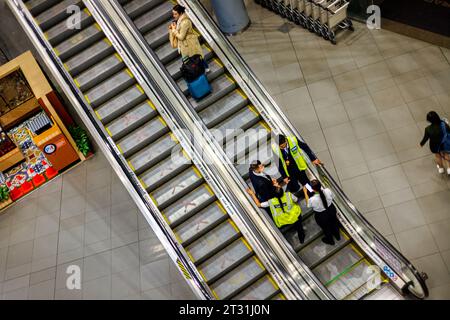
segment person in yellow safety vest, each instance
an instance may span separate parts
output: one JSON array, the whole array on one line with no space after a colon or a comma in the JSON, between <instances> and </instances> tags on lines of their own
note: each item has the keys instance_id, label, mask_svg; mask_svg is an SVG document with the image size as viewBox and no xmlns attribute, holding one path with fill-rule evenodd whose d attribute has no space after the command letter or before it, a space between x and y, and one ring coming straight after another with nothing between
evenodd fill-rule
<instances>
[{"instance_id":1,"label":"person in yellow safety vest","mask_svg":"<svg viewBox=\"0 0 450 320\"><path fill-rule=\"evenodd\" d=\"M293 225L298 234L299 239L301 244L303 244L305 239L305 234L302 223L301 212L301 206L297 203L298 199L296 196L289 192L284 192L283 188L278 186L275 192L275 197L265 202L260 202L251 188L247 190L250 195L253 199L257 206L261 208L269 208L274 222L277 227L280 228L286 225Z\"/></svg>"},{"instance_id":2,"label":"person in yellow safety vest","mask_svg":"<svg viewBox=\"0 0 450 320\"><path fill-rule=\"evenodd\" d=\"M306 143L303 142L295 136L291 136L287 137L283 135L279 135L277 139L278 144L273 144L272 147L275 156L279 159L278 166L279 171L286 184L288 184L287 190L300 196L303 196L301 194L297 194L300 190L301 186L305 187L310 181L306 173L307 165L305 158L305 153L314 164L317 165L322 163L314 154Z\"/></svg>"}]
</instances>

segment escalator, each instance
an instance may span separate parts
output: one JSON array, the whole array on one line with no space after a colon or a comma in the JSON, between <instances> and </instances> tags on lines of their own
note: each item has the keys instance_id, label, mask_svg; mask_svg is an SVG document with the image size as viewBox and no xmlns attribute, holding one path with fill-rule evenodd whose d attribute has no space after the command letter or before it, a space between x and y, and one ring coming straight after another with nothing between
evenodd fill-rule
<instances>
[{"instance_id":1,"label":"escalator","mask_svg":"<svg viewBox=\"0 0 450 320\"><path fill-rule=\"evenodd\" d=\"M59 64L63 65L70 77L70 85L78 90L97 117L95 121L101 125L119 152L126 160L127 169L135 175L181 246L213 295L209 298L224 299L285 299L284 295L255 252L231 218L225 207L198 167L194 165L186 151L182 148L178 137L174 135L165 118L158 110L157 103L151 99L138 82L136 78L81 0L28 0L23 3L16 1L10 7L28 11L34 19L29 23L35 23L56 55ZM176 54L171 50L167 50L165 40L158 28L165 27L170 15L171 3L159 1L140 1L122 1L130 15L136 18L136 23L142 24L142 30L157 39L159 52L164 62L176 64ZM72 13L80 11L79 28L70 28ZM217 68L213 72L218 78L226 75ZM173 66L175 77L179 76L175 70Z\"/></svg>"},{"instance_id":2,"label":"escalator","mask_svg":"<svg viewBox=\"0 0 450 320\"><path fill-rule=\"evenodd\" d=\"M241 87L209 44L201 36L204 56L211 70L207 75L213 89L212 93L198 102L189 96L186 84L180 75L181 58L176 49L172 48L168 40L167 29L171 21L173 2L162 0L133 0L122 3L123 14L126 14L147 44L147 49L153 52L165 69L166 73L172 77L177 86L176 90L184 94L189 102L187 107L194 111L213 134L231 160L242 177L248 183L248 162L257 159L270 165L271 154L269 141L273 129L246 95L247 90ZM380 263L375 263L346 230L341 227L341 240L334 246L325 245L321 240L322 232L315 222L311 211L302 202L304 224L307 236L304 244L300 244L295 231L288 228L282 231L289 243L301 259L336 299L405 299L398 291L406 288L396 288L381 270L381 287L366 285L369 277L373 272L372 266Z\"/></svg>"}]
</instances>

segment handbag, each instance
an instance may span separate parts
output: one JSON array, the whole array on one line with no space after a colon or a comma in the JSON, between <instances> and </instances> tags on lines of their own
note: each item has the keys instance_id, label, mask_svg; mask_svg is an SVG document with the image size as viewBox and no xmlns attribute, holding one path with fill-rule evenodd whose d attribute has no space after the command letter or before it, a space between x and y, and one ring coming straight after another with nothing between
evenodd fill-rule
<instances>
[{"instance_id":1,"label":"handbag","mask_svg":"<svg viewBox=\"0 0 450 320\"><path fill-rule=\"evenodd\" d=\"M192 82L197 79L202 75L205 73L205 67L202 56L197 54L191 57L187 58L184 59L182 65L180 69L182 76L188 83Z\"/></svg>"},{"instance_id":2,"label":"handbag","mask_svg":"<svg viewBox=\"0 0 450 320\"><path fill-rule=\"evenodd\" d=\"M447 132L446 126L446 122L442 121L441 122L441 129L443 133L443 137L440 146L439 151L442 152L446 152L450 153L450 136Z\"/></svg>"}]
</instances>

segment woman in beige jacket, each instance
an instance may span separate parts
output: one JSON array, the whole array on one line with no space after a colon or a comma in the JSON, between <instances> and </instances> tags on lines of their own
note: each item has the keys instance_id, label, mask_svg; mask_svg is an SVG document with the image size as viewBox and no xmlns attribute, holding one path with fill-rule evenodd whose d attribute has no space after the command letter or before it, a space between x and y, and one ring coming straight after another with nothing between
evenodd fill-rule
<instances>
[{"instance_id":1,"label":"woman in beige jacket","mask_svg":"<svg viewBox=\"0 0 450 320\"><path fill-rule=\"evenodd\" d=\"M169 27L169 34L170 42L173 48L177 48L183 59L191 57L197 54L203 56L202 48L199 41L198 37L194 31L193 26L191 21L185 12L185 8L180 5L175 5L172 12L175 21ZM206 62L205 63L205 67L209 72Z\"/></svg>"}]
</instances>

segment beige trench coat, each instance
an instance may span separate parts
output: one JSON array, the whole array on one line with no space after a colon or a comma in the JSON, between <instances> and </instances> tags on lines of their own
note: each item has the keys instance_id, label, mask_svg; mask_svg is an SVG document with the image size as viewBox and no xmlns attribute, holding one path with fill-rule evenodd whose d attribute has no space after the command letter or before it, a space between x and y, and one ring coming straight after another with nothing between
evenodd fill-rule
<instances>
[{"instance_id":1,"label":"beige trench coat","mask_svg":"<svg viewBox=\"0 0 450 320\"><path fill-rule=\"evenodd\" d=\"M203 54L201 46L197 36L194 31L191 20L184 14L179 18L183 20L181 20L177 29L172 29L169 33L170 42L174 48L178 47L180 54L184 57L190 57L199 54L203 57Z\"/></svg>"}]
</instances>

